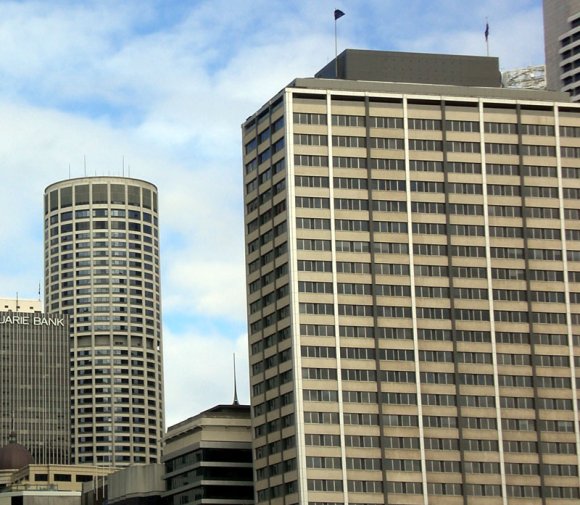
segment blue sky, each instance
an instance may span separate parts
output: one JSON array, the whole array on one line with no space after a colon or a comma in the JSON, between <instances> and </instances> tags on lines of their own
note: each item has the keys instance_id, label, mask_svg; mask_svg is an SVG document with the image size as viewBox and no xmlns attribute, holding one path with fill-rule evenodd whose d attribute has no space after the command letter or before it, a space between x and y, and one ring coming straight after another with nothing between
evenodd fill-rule
<instances>
[{"instance_id":1,"label":"blue sky","mask_svg":"<svg viewBox=\"0 0 580 505\"><path fill-rule=\"evenodd\" d=\"M82 176L85 156L89 175L121 175L123 159L132 176L156 183L160 191L162 275L166 377L166 406L168 426L213 405L232 401L232 352L238 354L239 400L249 402L246 339L240 124L269 98L296 77L309 77L334 57L334 8L339 8L347 14L338 21L339 49L354 48L485 55L484 29L486 16L490 26L490 55L499 57L502 70L544 63L541 0L246 0L34 1L0 1L0 296L36 297L42 274L42 196L45 186L71 175Z\"/></svg>"}]
</instances>

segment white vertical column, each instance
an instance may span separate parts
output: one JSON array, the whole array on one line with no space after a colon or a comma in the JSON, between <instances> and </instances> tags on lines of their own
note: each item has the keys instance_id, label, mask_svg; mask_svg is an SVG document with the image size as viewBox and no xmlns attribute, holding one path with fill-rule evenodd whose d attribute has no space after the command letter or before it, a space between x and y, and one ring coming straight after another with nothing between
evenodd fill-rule
<instances>
[{"instance_id":1,"label":"white vertical column","mask_svg":"<svg viewBox=\"0 0 580 505\"><path fill-rule=\"evenodd\" d=\"M484 116L484 102L479 98L479 117L480 139L481 162L483 205L483 210L485 233L485 242L488 298L493 370L494 384L494 395L496 407L496 419L498 435L498 445L500 464L500 473L503 505L508 505L503 442L502 422L499 385L499 381L494 313L493 286L492 277L488 206L486 162L485 140L484 131L485 127Z\"/></svg>"},{"instance_id":2,"label":"white vertical column","mask_svg":"<svg viewBox=\"0 0 580 505\"><path fill-rule=\"evenodd\" d=\"M336 238L334 196L333 150L332 139L332 93L328 91L326 97L327 142L328 146L328 167L329 183L330 217L331 247L333 298L335 342L335 346L337 369L337 387L341 457L342 469L343 493L344 505L348 505L348 486L346 462L345 434L344 425L344 409L342 393L342 388L340 344L340 335L338 307L337 271L336 250Z\"/></svg>"},{"instance_id":3,"label":"white vertical column","mask_svg":"<svg viewBox=\"0 0 580 505\"><path fill-rule=\"evenodd\" d=\"M287 193L287 212L288 254L288 267L291 307L290 312L293 368L294 372L294 394L297 466L299 503L308 503L307 476L305 449L304 422L303 388L301 358L300 324L297 257L296 223L295 210L295 186L293 136L293 94L291 89L286 89L284 97L286 138L285 144Z\"/></svg>"},{"instance_id":4,"label":"white vertical column","mask_svg":"<svg viewBox=\"0 0 580 505\"><path fill-rule=\"evenodd\" d=\"M580 453L577 448L580 448L579 413L578 408L576 378L574 358L574 346L572 324L570 298L570 288L568 274L567 248L565 218L565 207L564 202L560 136L559 117L559 108L557 104L554 104L554 124L555 132L558 190L560 221L560 228L562 248L563 277L564 281L567 329L567 333L570 367L570 376L572 392L572 403L574 415L574 429L576 446L577 464L580 469ZM580 475L579 477L579 486L580 484Z\"/></svg>"},{"instance_id":5,"label":"white vertical column","mask_svg":"<svg viewBox=\"0 0 580 505\"><path fill-rule=\"evenodd\" d=\"M404 137L405 178L406 192L407 218L408 236L410 288L413 339L414 361L416 380L416 388L417 406L420 452L422 472L423 501L424 505L429 505L427 483L426 458L424 438L424 432L421 389L419 352L419 344L417 324L414 264L413 239L411 185L410 160L408 120L408 105L407 96L403 94L403 115Z\"/></svg>"}]
</instances>

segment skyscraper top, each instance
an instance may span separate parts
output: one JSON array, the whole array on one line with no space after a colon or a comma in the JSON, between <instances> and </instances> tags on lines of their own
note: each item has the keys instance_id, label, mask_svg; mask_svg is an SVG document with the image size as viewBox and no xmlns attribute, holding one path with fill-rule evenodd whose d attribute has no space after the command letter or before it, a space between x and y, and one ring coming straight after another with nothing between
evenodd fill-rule
<instances>
[{"instance_id":1,"label":"skyscraper top","mask_svg":"<svg viewBox=\"0 0 580 505\"><path fill-rule=\"evenodd\" d=\"M91 176L85 176L68 178L53 183L47 186L46 191L50 191L53 186L75 183L83 181L97 182L101 179L103 182L118 183L126 183L131 182L148 185L156 189L157 190L156 185L143 179L124 176L110 175L93 175Z\"/></svg>"}]
</instances>

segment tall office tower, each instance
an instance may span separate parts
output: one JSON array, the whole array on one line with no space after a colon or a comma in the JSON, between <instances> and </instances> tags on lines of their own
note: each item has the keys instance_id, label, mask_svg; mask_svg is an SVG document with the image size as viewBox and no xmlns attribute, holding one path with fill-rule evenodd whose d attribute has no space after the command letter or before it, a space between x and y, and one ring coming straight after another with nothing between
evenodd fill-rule
<instances>
[{"instance_id":1,"label":"tall office tower","mask_svg":"<svg viewBox=\"0 0 580 505\"><path fill-rule=\"evenodd\" d=\"M496 59L348 51L339 56L339 78L301 78L286 86L243 124L249 342L257 502L261 504L484 504L488 505L577 503L580 496L577 368L580 364L580 110L564 93L490 87L490 78L500 82ZM412 68L423 83L432 78L437 85L413 84ZM484 87L462 84L478 74ZM318 74L335 75L334 62Z\"/></svg>"},{"instance_id":2,"label":"tall office tower","mask_svg":"<svg viewBox=\"0 0 580 505\"><path fill-rule=\"evenodd\" d=\"M71 406L72 462L119 465L160 462L164 428L161 317L158 228L157 188L145 181L119 177L88 177L62 181L51 185L45 190L45 301L47 313L61 312L69 314L71 334Z\"/></svg>"},{"instance_id":3,"label":"tall office tower","mask_svg":"<svg viewBox=\"0 0 580 505\"><path fill-rule=\"evenodd\" d=\"M69 464L70 442L69 387L68 361L69 357L69 336L68 319L61 315L46 316L40 312L40 302L29 300L12 300L0 299L0 306L9 307L16 310L0 310L0 446L6 446L14 436L18 442L29 450L37 464Z\"/></svg>"},{"instance_id":4,"label":"tall office tower","mask_svg":"<svg viewBox=\"0 0 580 505\"><path fill-rule=\"evenodd\" d=\"M571 96L573 101L580 101L580 66L578 59L577 41L580 40L580 0L543 0L545 54L547 89L552 90L560 90L567 91Z\"/></svg>"}]
</instances>

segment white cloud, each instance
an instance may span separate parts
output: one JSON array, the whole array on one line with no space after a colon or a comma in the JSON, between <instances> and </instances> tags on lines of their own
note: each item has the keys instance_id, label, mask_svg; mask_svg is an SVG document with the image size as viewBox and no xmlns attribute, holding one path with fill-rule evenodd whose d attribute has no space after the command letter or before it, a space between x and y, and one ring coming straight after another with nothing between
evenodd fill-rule
<instances>
[{"instance_id":1,"label":"white cloud","mask_svg":"<svg viewBox=\"0 0 580 505\"><path fill-rule=\"evenodd\" d=\"M233 354L236 353L236 370L238 397L240 403L249 405L249 380L247 335L240 335L235 340L219 335L201 335L193 330L180 334L166 332L164 336L165 392L167 411L166 425L169 426L218 404L229 404L233 402L234 395Z\"/></svg>"}]
</instances>

